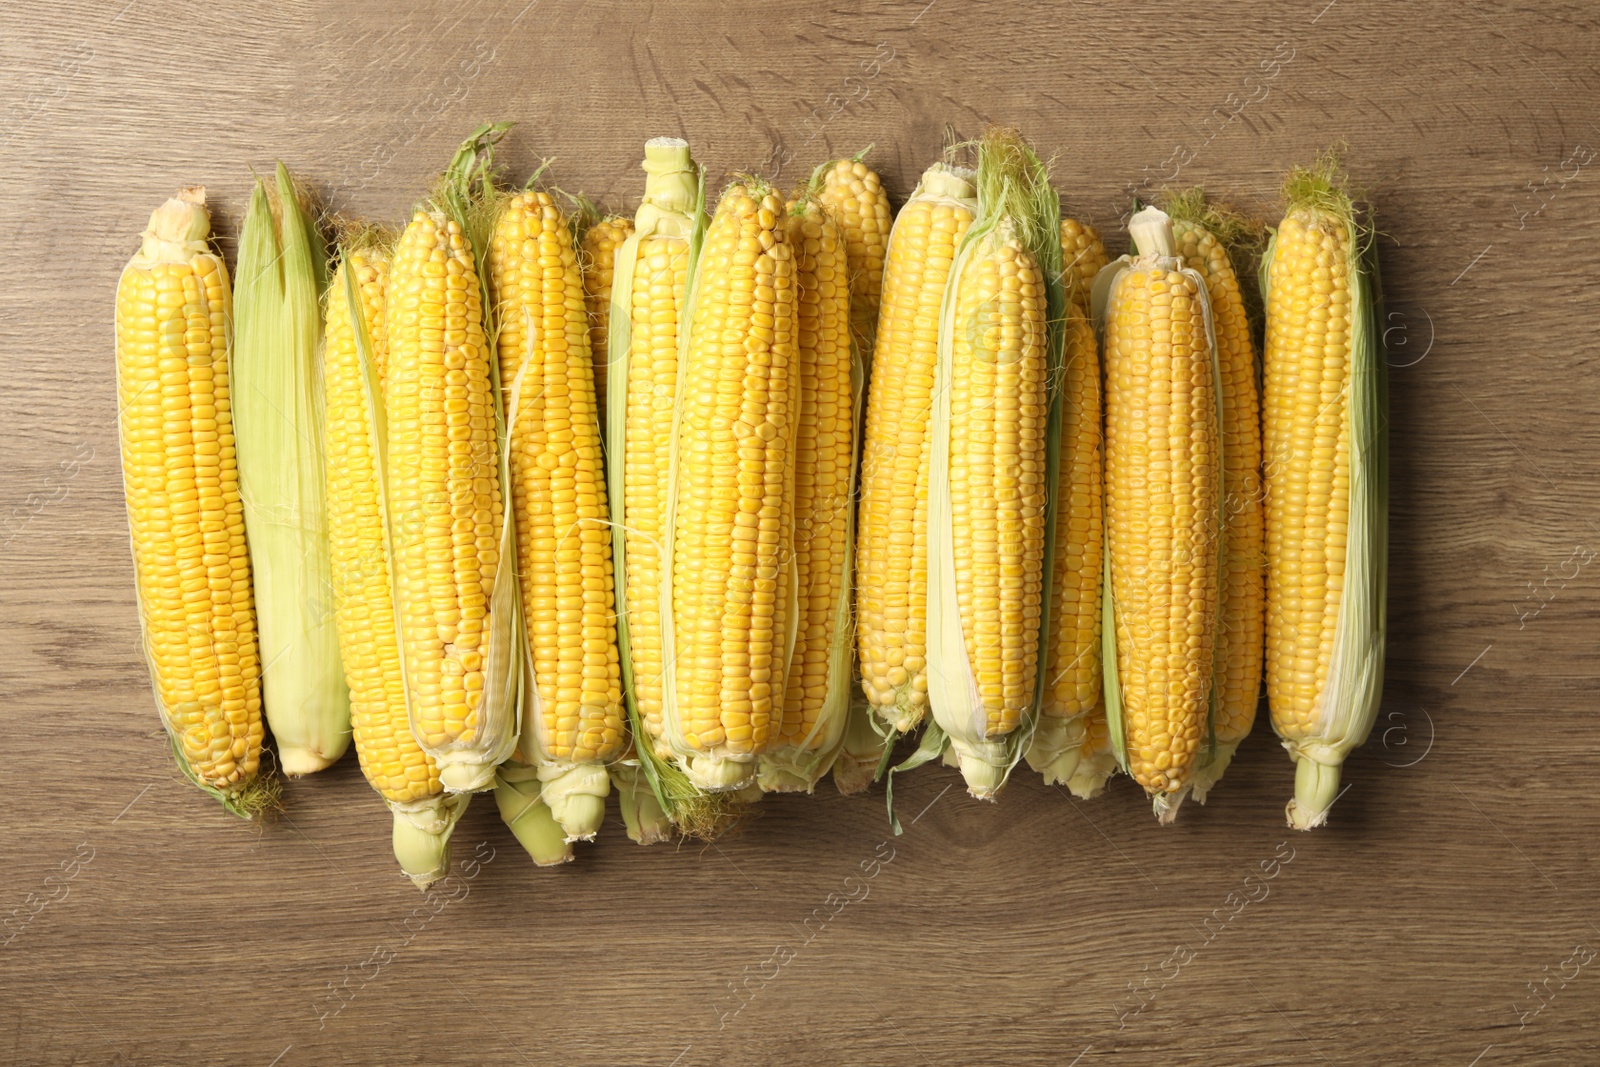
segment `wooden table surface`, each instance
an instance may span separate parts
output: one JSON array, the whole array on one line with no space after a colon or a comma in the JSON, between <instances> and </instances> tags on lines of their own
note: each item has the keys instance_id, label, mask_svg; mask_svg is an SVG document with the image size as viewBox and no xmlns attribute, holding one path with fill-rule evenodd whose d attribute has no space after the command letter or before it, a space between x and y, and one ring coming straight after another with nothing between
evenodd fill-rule
<instances>
[{"instance_id":1,"label":"wooden table surface","mask_svg":"<svg viewBox=\"0 0 1600 1067\"><path fill-rule=\"evenodd\" d=\"M630 1064L1558 1064L1600 1063L1600 894L1596 888L1596 643L1600 636L1600 362L1593 353L1600 188L1596 11L1582 2L1387 4L1357 0L1179 6L912 2L623 4L512 0L393 4L29 0L0 9L0 458L0 1062L7 1064ZM1017 123L1055 162L1066 206L1125 243L1117 223L1140 188L1194 182L1270 218L1281 174L1336 139L1380 213L1392 376L1393 480L1389 671L1381 717L1325 830L1293 836L1283 825L1292 766L1261 723L1210 802L1162 829L1126 779L1084 804L1021 770L997 805L967 799L953 770L922 768L896 791L909 829L890 837L880 795L770 798L756 820L712 846L638 848L615 821L565 869L535 870L482 799L458 829L456 877L426 900L395 872L385 812L353 761L288 787L286 817L262 829L233 819L179 778L160 732L140 651L118 464L111 322L114 283L151 209L183 183L208 185L229 255L253 169L283 158L337 210L400 218L466 131L487 117L519 120L501 156L518 178L549 156L556 181L630 213L642 188L641 140L685 135L714 179L749 168L793 182L821 159L865 147L899 198L952 130L969 137L990 121Z\"/></svg>"}]
</instances>

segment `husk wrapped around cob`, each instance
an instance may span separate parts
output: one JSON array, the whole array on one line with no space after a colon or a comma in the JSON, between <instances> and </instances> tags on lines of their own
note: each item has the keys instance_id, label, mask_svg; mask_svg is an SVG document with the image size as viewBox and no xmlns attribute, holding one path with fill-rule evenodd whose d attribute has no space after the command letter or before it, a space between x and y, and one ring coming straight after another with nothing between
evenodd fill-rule
<instances>
[{"instance_id":1,"label":"husk wrapped around cob","mask_svg":"<svg viewBox=\"0 0 1600 1067\"><path fill-rule=\"evenodd\" d=\"M225 262L209 246L210 220L203 187L185 188L152 213L140 247L119 278L115 314L119 444L136 582L135 593L141 640L159 712L183 774L235 814L249 818L276 807L279 782L260 766L264 738L258 650L248 554L236 464L230 381L231 290ZM207 599L186 598L173 576L211 590ZM191 511L173 506L188 499L197 502ZM197 649L190 644L197 633L207 638Z\"/></svg>"},{"instance_id":2,"label":"husk wrapped around cob","mask_svg":"<svg viewBox=\"0 0 1600 1067\"><path fill-rule=\"evenodd\" d=\"M480 260L490 222L485 210L492 145L509 126L502 124L479 128L458 151L430 200L420 204L396 243L390 267L386 333L388 368L384 383L387 524L412 734L437 763L446 790L469 793L498 787L495 769L514 752L517 743L522 681L521 606L517 588L515 523L510 521L510 474L503 448L504 422L498 368L489 346L492 329Z\"/></svg>"},{"instance_id":3,"label":"husk wrapped around cob","mask_svg":"<svg viewBox=\"0 0 1600 1067\"><path fill-rule=\"evenodd\" d=\"M343 755L351 740L350 711L332 605L323 442L324 402L318 357L326 266L323 246L286 168L279 164L276 175L276 204L270 203L265 183L257 181L240 237L235 344L233 357L234 417L245 524L249 536L261 648L265 713L284 773L294 776L325 769Z\"/></svg>"},{"instance_id":4,"label":"husk wrapped around cob","mask_svg":"<svg viewBox=\"0 0 1600 1067\"><path fill-rule=\"evenodd\" d=\"M1306 830L1322 824L1337 795L1341 763L1372 729L1381 698L1385 650L1387 562L1387 419L1385 365L1381 351L1381 296L1373 231L1347 192L1331 153L1313 167L1294 170L1285 186L1286 213L1262 258L1261 283L1266 309L1264 421L1267 551L1267 692L1274 727L1296 763L1295 793L1285 812L1290 827Z\"/></svg>"},{"instance_id":5,"label":"husk wrapped around cob","mask_svg":"<svg viewBox=\"0 0 1600 1067\"><path fill-rule=\"evenodd\" d=\"M1046 684L1049 596L1054 551L1066 298L1061 282L1060 204L1041 161L1013 130L991 129L977 145L978 214L956 253L940 314L937 369L930 426L927 605L929 704L972 795L994 798L1029 744Z\"/></svg>"}]
</instances>

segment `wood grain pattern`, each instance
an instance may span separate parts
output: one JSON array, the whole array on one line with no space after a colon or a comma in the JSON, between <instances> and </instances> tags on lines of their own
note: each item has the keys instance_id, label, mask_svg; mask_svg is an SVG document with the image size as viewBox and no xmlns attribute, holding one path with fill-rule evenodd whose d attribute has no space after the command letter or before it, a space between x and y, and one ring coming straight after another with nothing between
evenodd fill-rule
<instances>
[{"instance_id":1,"label":"wood grain pattern","mask_svg":"<svg viewBox=\"0 0 1600 1067\"><path fill-rule=\"evenodd\" d=\"M1600 755L1594 647L1600 632L1600 561L1543 586L1575 551L1600 550L1600 362L1592 353L1600 166L1559 181L1562 161L1595 147L1600 24L1591 5L1569 2L1379 4L1376 0L1046 7L933 0L744 5L504 0L163 4L150 0L27 0L0 7L0 336L0 916L19 915L0 937L0 1049L3 1064L874 1064L1558 1064L1594 1062L1600 1030L1600 967L1580 967L1574 946L1600 947L1596 806L1586 777ZM435 915L393 867L386 814L351 760L288 791L289 817L263 830L236 822L178 778L160 734L140 656L117 459L111 320L113 284L150 210L182 183L206 183L230 243L251 175L281 157L340 211L396 218L467 130L487 117L519 119L504 158L518 177L548 156L560 185L628 210L642 187L639 142L654 134L687 135L714 177L745 167L795 181L820 159L875 143L872 160L901 197L946 135L1012 121L1049 152L1068 206L1113 232L1136 186L1171 171L1266 215L1282 172L1337 138L1380 209L1391 334L1394 477L1390 668L1383 715L1326 830L1290 839L1281 822L1292 767L1267 730L1257 728L1210 804L1160 829L1124 779L1103 800L1080 804L1021 772L997 806L967 800L941 767L904 778L897 794L916 825L888 840L880 798L775 797L752 824L712 848L633 847L616 822L566 870L534 871L483 800L457 831L457 859L490 856ZM1266 897L1237 910L1247 878L1287 840ZM825 917L867 862L866 896Z\"/></svg>"}]
</instances>

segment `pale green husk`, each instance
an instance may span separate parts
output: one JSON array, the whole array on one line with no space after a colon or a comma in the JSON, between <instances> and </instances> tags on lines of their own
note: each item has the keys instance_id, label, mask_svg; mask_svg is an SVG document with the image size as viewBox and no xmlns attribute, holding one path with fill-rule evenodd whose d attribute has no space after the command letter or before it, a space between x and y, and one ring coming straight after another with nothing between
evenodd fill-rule
<instances>
[{"instance_id":1,"label":"pale green husk","mask_svg":"<svg viewBox=\"0 0 1600 1067\"><path fill-rule=\"evenodd\" d=\"M436 760L444 787L451 792L481 792L495 787L495 768L516 750L523 693L521 597L515 571L515 526L498 359L489 359L498 449L498 475L504 507L498 566L489 604L490 629L486 636L483 695L478 710L478 727L473 739L423 747ZM493 146L513 124L504 122L479 126L457 151L429 198L417 210L457 223L473 251L482 302L485 335L492 345L494 326L483 261L491 224ZM391 548L405 536L406 516L397 515L386 502L386 545ZM407 697L413 731L421 743L422 731L417 729L417 705L411 694L410 669L406 669ZM395 577L394 587L396 612L403 617L406 586Z\"/></svg>"},{"instance_id":2,"label":"pale green husk","mask_svg":"<svg viewBox=\"0 0 1600 1067\"><path fill-rule=\"evenodd\" d=\"M971 794L981 799L994 798L1028 747L1046 684L1049 641L1049 596L1055 537L1064 342L1065 296L1061 283L1060 208L1045 165L1013 130L990 129L977 144L978 214L955 254L941 307L929 467L927 622L929 703L936 723L948 738ZM999 740L986 738L987 722L967 656L958 599L948 467L951 426L950 395L957 298L964 266L972 256L985 254L995 243L1015 237L1034 257L1047 284L1049 328L1048 343L1050 410L1047 426L1045 484L1049 487L1041 577L1041 616L1038 663L1031 705L1017 729Z\"/></svg>"},{"instance_id":3,"label":"pale green husk","mask_svg":"<svg viewBox=\"0 0 1600 1067\"><path fill-rule=\"evenodd\" d=\"M253 569L265 715L287 775L311 773L331 765L346 751L351 737L348 696L339 653L332 598L322 443L324 415L319 350L321 330L320 298L325 265L322 244L286 168L279 164L276 177L277 219L263 181L256 184L241 236L235 300L236 332L232 363L232 404L241 495Z\"/></svg>"},{"instance_id":4,"label":"pale green husk","mask_svg":"<svg viewBox=\"0 0 1600 1067\"><path fill-rule=\"evenodd\" d=\"M1373 228L1345 190L1336 155L1330 151L1309 168L1296 168L1285 183L1286 212L1304 212L1326 216L1345 228L1348 235L1352 330L1350 400L1346 407L1349 430L1349 511L1344 588L1326 683L1319 695L1320 719L1311 736L1283 742L1296 763L1296 791L1285 812L1290 827L1307 830L1322 824L1339 791L1340 767L1351 751L1366 741L1381 702L1386 633L1388 467L1386 366L1382 351L1382 301ZM1260 277L1264 299L1270 304L1271 278L1276 232L1263 258Z\"/></svg>"},{"instance_id":5,"label":"pale green husk","mask_svg":"<svg viewBox=\"0 0 1600 1067\"><path fill-rule=\"evenodd\" d=\"M614 762L610 768L613 784L619 800L619 807L629 838L638 844L647 845L671 840L674 824L657 799L638 759L630 758Z\"/></svg>"},{"instance_id":6,"label":"pale green husk","mask_svg":"<svg viewBox=\"0 0 1600 1067\"><path fill-rule=\"evenodd\" d=\"M892 752L896 731L876 717L857 684L853 689L845 730L838 754L832 766L832 774L836 787L842 795L851 795L864 791L883 774Z\"/></svg>"},{"instance_id":7,"label":"pale green husk","mask_svg":"<svg viewBox=\"0 0 1600 1067\"><path fill-rule=\"evenodd\" d=\"M552 866L569 862L573 855L572 843L543 800L536 770L523 762L506 762L496 769L493 782L494 796L501 818L538 866Z\"/></svg>"}]
</instances>

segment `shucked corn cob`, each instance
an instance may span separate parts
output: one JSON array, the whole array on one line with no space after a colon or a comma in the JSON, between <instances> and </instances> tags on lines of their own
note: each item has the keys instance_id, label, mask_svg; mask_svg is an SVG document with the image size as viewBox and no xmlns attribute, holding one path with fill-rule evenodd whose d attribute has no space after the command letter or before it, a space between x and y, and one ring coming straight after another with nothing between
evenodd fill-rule
<instances>
[{"instance_id":1,"label":"shucked corn cob","mask_svg":"<svg viewBox=\"0 0 1600 1067\"><path fill-rule=\"evenodd\" d=\"M1221 454L1216 362L1209 337L1206 287L1176 260L1167 216L1151 207L1135 215L1130 228L1139 256L1129 261L1111 285L1104 327L1106 375L1106 523L1109 552L1112 631L1106 661L1109 715L1114 741L1121 730L1129 773L1146 789L1162 822L1170 821L1189 788L1206 730L1219 612Z\"/></svg>"},{"instance_id":2,"label":"shucked corn cob","mask_svg":"<svg viewBox=\"0 0 1600 1067\"><path fill-rule=\"evenodd\" d=\"M971 176L937 163L929 168L896 219L889 243L883 285L883 303L870 367L861 474L861 498L857 547L857 628L863 689L876 714L894 729L905 732L921 722L927 710L927 505L929 480L930 428L938 345L938 318L955 252L971 224L977 206Z\"/></svg>"},{"instance_id":3,"label":"shucked corn cob","mask_svg":"<svg viewBox=\"0 0 1600 1067\"><path fill-rule=\"evenodd\" d=\"M838 224L818 200L803 199L788 206L786 238L795 261L797 359L800 383L794 482L794 559L798 597L795 632L773 750L760 758L760 786L767 791L810 790L836 757L849 714L852 650L849 629L856 409L860 375L852 357L849 274L844 241Z\"/></svg>"},{"instance_id":4,"label":"shucked corn cob","mask_svg":"<svg viewBox=\"0 0 1600 1067\"><path fill-rule=\"evenodd\" d=\"M671 534L667 555L671 621L663 645L671 682L664 688L666 725L672 749L697 787L712 791L740 789L753 778L756 759L770 749L779 725L795 619L793 596L793 500L800 386L795 330L794 255L785 235L783 200L756 181L729 186L710 224L694 281L691 325L678 382L676 433L667 521Z\"/></svg>"},{"instance_id":5,"label":"shucked corn cob","mask_svg":"<svg viewBox=\"0 0 1600 1067\"><path fill-rule=\"evenodd\" d=\"M1266 476L1267 628L1266 685L1274 727L1297 764L1296 789L1287 811L1289 825L1306 830L1322 823L1338 792L1339 768L1350 751L1367 739L1381 696L1385 638L1387 466L1383 362L1379 355L1378 294L1370 231L1358 222L1354 205L1339 186L1333 160L1322 160L1314 170L1296 170L1285 189L1288 208L1261 267L1266 309L1264 457Z\"/></svg>"},{"instance_id":6,"label":"shucked corn cob","mask_svg":"<svg viewBox=\"0 0 1600 1067\"><path fill-rule=\"evenodd\" d=\"M241 232L232 367L241 495L250 543L262 656L266 717L285 773L296 776L326 768L344 754L351 737L348 692L343 675L332 603L324 470L322 381L316 365L321 334L320 301L325 266L323 248L285 167L278 165L276 219L263 182L258 182Z\"/></svg>"},{"instance_id":7,"label":"shucked corn cob","mask_svg":"<svg viewBox=\"0 0 1600 1067\"><path fill-rule=\"evenodd\" d=\"M477 131L453 161L438 202L420 207L402 233L391 260L386 315L387 372L383 386L387 426L385 464L394 583L412 731L420 745L437 761L444 786L454 792L482 791L493 784L494 770L515 748L521 659L518 601L514 584L514 524L505 523L505 469L500 455L498 379L485 328L484 299L472 234L467 229L468 187L499 127Z\"/></svg>"},{"instance_id":8,"label":"shucked corn cob","mask_svg":"<svg viewBox=\"0 0 1600 1067\"><path fill-rule=\"evenodd\" d=\"M380 246L366 241L345 247L328 291L323 367L326 408L327 490L333 600L346 679L351 693L351 716L356 750L363 773L392 809L394 850L404 872L423 889L449 872L449 837L467 801L467 794L446 795L435 762L418 745L410 731L385 536L382 470L382 382L385 376L384 317L388 256Z\"/></svg>"},{"instance_id":9,"label":"shucked corn cob","mask_svg":"<svg viewBox=\"0 0 1600 1067\"><path fill-rule=\"evenodd\" d=\"M873 351L880 309L884 270L893 218L889 200L879 176L858 157L823 163L812 176L811 189L837 221L843 234L850 281L850 323L858 361L868 361ZM852 793L866 788L874 777L894 734L887 726L878 726L872 708L857 687L850 702L849 721L834 764L834 779L841 792ZM859 437L860 419L855 422Z\"/></svg>"},{"instance_id":10,"label":"shucked corn cob","mask_svg":"<svg viewBox=\"0 0 1600 1067\"><path fill-rule=\"evenodd\" d=\"M228 359L231 295L225 262L208 245L210 225L203 187L187 188L152 213L139 250L119 279L115 317L120 439L142 641L159 709L184 773L235 812L246 816L272 803L275 789L258 775L264 733L250 571L235 461Z\"/></svg>"},{"instance_id":11,"label":"shucked corn cob","mask_svg":"<svg viewBox=\"0 0 1600 1067\"><path fill-rule=\"evenodd\" d=\"M1059 397L1049 384L1062 367L1061 318L1065 311L1061 272L1059 204L1041 162L1014 132L992 128L978 144L978 215L957 253L939 323L938 362L930 424L928 519L928 684L931 709L974 796L987 799L998 792L1021 753L1015 741L1028 736L1037 710L1052 544L1049 531L1059 448Z\"/></svg>"},{"instance_id":12,"label":"shucked corn cob","mask_svg":"<svg viewBox=\"0 0 1600 1067\"><path fill-rule=\"evenodd\" d=\"M518 564L534 686L526 695L520 751L537 769L545 802L570 839L592 839L602 819L610 780L604 765L619 754L625 739L615 619L611 546L582 273L570 221L547 192L532 191L511 195L500 205L486 257L496 321L500 381L508 417Z\"/></svg>"},{"instance_id":13,"label":"shucked corn cob","mask_svg":"<svg viewBox=\"0 0 1600 1067\"><path fill-rule=\"evenodd\" d=\"M632 219L613 217L596 221L584 230L582 242L582 275L588 315L590 343L597 411L603 424L607 408L606 401L609 320L616 252L633 231Z\"/></svg>"},{"instance_id":14,"label":"shucked corn cob","mask_svg":"<svg viewBox=\"0 0 1600 1067\"><path fill-rule=\"evenodd\" d=\"M613 461L610 467L611 497L621 502L622 522L613 529L613 547L623 579L624 674L642 732L635 744L648 745L659 759L671 758L663 715L664 662L662 650L662 557L668 538L666 524L681 332L686 306L691 243L697 210L698 174L684 141L662 137L646 144L647 185L632 236L617 255L626 297L617 297L609 342L623 357L607 423Z\"/></svg>"},{"instance_id":15,"label":"shucked corn cob","mask_svg":"<svg viewBox=\"0 0 1600 1067\"><path fill-rule=\"evenodd\" d=\"M1056 530L1045 694L1028 755L1029 765L1043 774L1047 784L1068 784L1076 773L1092 715L1104 719L1100 664L1101 587L1103 571L1102 442L1100 364L1094 329L1077 303L1071 300L1065 325L1066 363L1062 384L1060 452L1058 462Z\"/></svg>"},{"instance_id":16,"label":"shucked corn cob","mask_svg":"<svg viewBox=\"0 0 1600 1067\"><path fill-rule=\"evenodd\" d=\"M1221 620L1217 636L1216 669L1212 707L1212 748L1203 753L1194 778L1193 796L1201 803L1228 765L1239 743L1250 733L1260 696L1264 630L1264 597L1263 494L1260 474L1261 412L1256 381L1256 354L1240 283L1222 236L1206 227L1208 214L1217 228L1228 219L1215 209L1207 209L1196 191L1168 206L1193 217L1173 217L1173 229L1177 256L1204 281L1208 291L1219 370L1223 454L1222 521L1225 555L1221 583Z\"/></svg>"},{"instance_id":17,"label":"shucked corn cob","mask_svg":"<svg viewBox=\"0 0 1600 1067\"><path fill-rule=\"evenodd\" d=\"M1103 514L1103 438L1099 346L1089 315L1093 280L1107 262L1106 250L1093 226L1065 217L1061 223L1063 282L1068 309L1062 407L1050 637L1045 694L1027 760L1051 784L1065 784L1078 796L1095 796L1115 767L1106 726L1100 667L1104 529Z\"/></svg>"}]
</instances>

